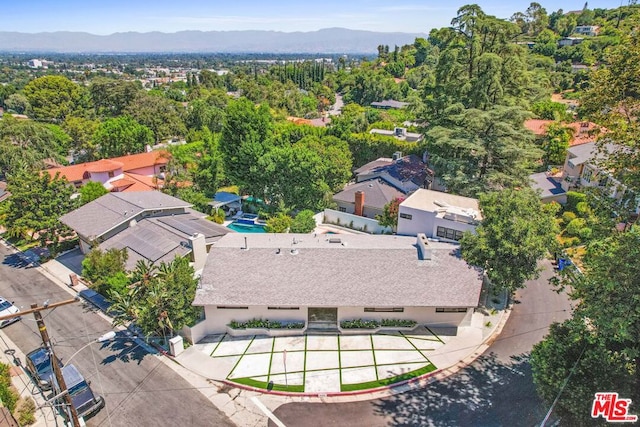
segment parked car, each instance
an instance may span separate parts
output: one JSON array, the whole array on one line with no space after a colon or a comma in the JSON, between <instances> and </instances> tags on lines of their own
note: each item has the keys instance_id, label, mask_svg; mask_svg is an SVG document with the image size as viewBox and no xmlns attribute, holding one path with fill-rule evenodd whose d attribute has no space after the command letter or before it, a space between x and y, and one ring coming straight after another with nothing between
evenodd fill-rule
<instances>
[{"instance_id":1,"label":"parked car","mask_svg":"<svg viewBox=\"0 0 640 427\"><path fill-rule=\"evenodd\" d=\"M53 367L49 353L47 349L41 347L32 351L26 355L26 370L40 388L44 391L49 391L52 387ZM63 365L60 359L56 358L58 364L61 369Z\"/></svg>"},{"instance_id":2,"label":"parked car","mask_svg":"<svg viewBox=\"0 0 640 427\"><path fill-rule=\"evenodd\" d=\"M4 316L14 314L20 312L19 308L14 305L13 303L8 301L1 297L0 298L0 316ZM12 318L0 321L0 328L6 326L19 320L20 320L20 315Z\"/></svg>"},{"instance_id":3,"label":"parked car","mask_svg":"<svg viewBox=\"0 0 640 427\"><path fill-rule=\"evenodd\" d=\"M106 405L103 397L93 393L88 382L84 378L74 365L68 365L63 368L63 375L69 395L71 396L72 402L77 412L78 416L87 419L94 415L98 412ZM61 396L58 403L62 403L64 399Z\"/></svg>"}]
</instances>

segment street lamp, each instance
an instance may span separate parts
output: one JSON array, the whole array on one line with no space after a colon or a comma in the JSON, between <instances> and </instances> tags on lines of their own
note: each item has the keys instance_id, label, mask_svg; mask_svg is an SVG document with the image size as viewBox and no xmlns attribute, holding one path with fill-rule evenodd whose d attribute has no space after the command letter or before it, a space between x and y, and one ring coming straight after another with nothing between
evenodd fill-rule
<instances>
[{"instance_id":1,"label":"street lamp","mask_svg":"<svg viewBox=\"0 0 640 427\"><path fill-rule=\"evenodd\" d=\"M89 346L95 343L110 341L114 339L116 335L116 331L110 331L95 339L89 342L82 347L78 350L64 363L63 367L66 367L75 356L83 350Z\"/></svg>"}]
</instances>

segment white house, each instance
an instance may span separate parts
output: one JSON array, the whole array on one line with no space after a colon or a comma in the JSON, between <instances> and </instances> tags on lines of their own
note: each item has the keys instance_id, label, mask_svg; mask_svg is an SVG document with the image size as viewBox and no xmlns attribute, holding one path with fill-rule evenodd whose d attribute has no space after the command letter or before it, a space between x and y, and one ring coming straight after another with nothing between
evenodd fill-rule
<instances>
[{"instance_id":1,"label":"white house","mask_svg":"<svg viewBox=\"0 0 640 427\"><path fill-rule=\"evenodd\" d=\"M398 235L415 236L422 232L429 238L436 238L452 242L460 240L465 231L473 231L481 218L477 199L470 198L432 190L419 189L400 204L397 231Z\"/></svg>"},{"instance_id":2,"label":"white house","mask_svg":"<svg viewBox=\"0 0 640 427\"><path fill-rule=\"evenodd\" d=\"M193 305L204 307L205 319L198 327L200 336L225 332L231 321L243 322L256 318L285 322L304 322L306 331L340 331L340 321L358 319L408 319L435 329L454 329L470 321L474 308L478 306L483 275L481 270L470 266L459 256L457 245L441 242L429 242L424 235L416 237L381 235L366 235L244 234L226 234L210 250Z\"/></svg>"}]
</instances>

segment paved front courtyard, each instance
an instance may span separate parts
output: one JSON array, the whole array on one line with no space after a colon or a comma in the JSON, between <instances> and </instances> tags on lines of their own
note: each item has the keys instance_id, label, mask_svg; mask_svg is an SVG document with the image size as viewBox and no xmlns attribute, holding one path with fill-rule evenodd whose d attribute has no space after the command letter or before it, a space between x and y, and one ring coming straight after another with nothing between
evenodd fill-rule
<instances>
[{"instance_id":1,"label":"paved front courtyard","mask_svg":"<svg viewBox=\"0 0 640 427\"><path fill-rule=\"evenodd\" d=\"M312 335L289 337L248 336L239 338L224 334L209 336L196 345L197 349L213 358L218 368L224 368L229 381L261 388L294 392L308 392L315 393L349 391L373 388L389 384L436 370L428 355L443 345L449 337L440 337L427 331L422 333L402 333L350 335Z\"/></svg>"}]
</instances>

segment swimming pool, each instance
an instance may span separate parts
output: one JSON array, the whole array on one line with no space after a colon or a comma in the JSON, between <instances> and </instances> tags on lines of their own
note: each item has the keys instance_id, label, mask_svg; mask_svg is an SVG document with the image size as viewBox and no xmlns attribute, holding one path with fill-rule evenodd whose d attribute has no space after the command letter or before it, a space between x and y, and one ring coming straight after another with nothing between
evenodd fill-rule
<instances>
[{"instance_id":1,"label":"swimming pool","mask_svg":"<svg viewBox=\"0 0 640 427\"><path fill-rule=\"evenodd\" d=\"M237 232L244 233L266 233L264 226L252 224L245 224L233 222L226 227Z\"/></svg>"}]
</instances>

